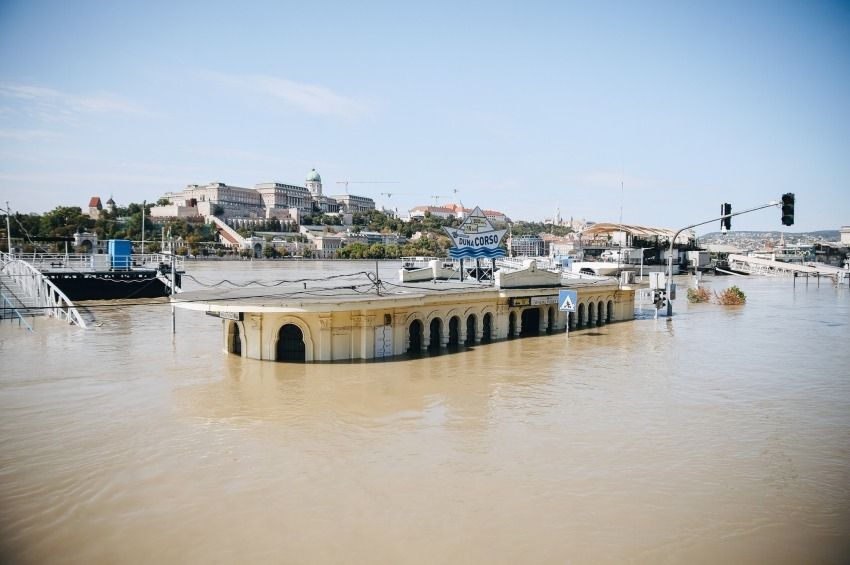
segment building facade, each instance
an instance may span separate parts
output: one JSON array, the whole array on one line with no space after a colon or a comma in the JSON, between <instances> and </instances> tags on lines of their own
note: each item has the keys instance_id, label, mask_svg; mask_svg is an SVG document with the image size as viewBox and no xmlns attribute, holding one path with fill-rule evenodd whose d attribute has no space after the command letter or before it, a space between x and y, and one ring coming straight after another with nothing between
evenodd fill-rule
<instances>
[{"instance_id":1,"label":"building facade","mask_svg":"<svg viewBox=\"0 0 850 565\"><path fill-rule=\"evenodd\" d=\"M205 185L189 185L181 191L164 194L170 204L151 208L151 215L157 217L179 217L216 215L227 218L262 218L297 219L303 216L328 213L363 211L376 209L374 200L365 196L345 195L337 197L328 197L322 194L322 182L319 173L314 169L306 176L305 187L275 182L259 183L253 188L238 187L216 182Z\"/></svg>"}]
</instances>

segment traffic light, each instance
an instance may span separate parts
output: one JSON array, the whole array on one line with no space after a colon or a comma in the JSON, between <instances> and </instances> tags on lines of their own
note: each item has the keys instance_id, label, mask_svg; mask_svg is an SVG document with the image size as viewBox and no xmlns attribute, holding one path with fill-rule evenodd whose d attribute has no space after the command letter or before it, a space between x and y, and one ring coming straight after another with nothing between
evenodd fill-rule
<instances>
[{"instance_id":1,"label":"traffic light","mask_svg":"<svg viewBox=\"0 0 850 565\"><path fill-rule=\"evenodd\" d=\"M787 193L782 196L782 216L781 220L783 225L790 226L794 224L794 211L795 197L794 193Z\"/></svg>"},{"instance_id":2,"label":"traffic light","mask_svg":"<svg viewBox=\"0 0 850 565\"><path fill-rule=\"evenodd\" d=\"M730 215L732 210L731 204L727 203L721 204L721 216L725 216L721 218L721 231L727 231L731 230L731 219Z\"/></svg>"}]
</instances>

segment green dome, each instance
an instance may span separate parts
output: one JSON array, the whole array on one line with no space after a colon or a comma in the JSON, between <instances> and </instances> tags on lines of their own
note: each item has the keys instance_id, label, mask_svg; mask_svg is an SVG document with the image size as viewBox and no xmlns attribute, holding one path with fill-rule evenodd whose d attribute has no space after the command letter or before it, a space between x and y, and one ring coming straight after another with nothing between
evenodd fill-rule
<instances>
[{"instance_id":1,"label":"green dome","mask_svg":"<svg viewBox=\"0 0 850 565\"><path fill-rule=\"evenodd\" d=\"M306 179L307 182L321 182L321 178L317 171L313 168L310 173L308 175Z\"/></svg>"}]
</instances>

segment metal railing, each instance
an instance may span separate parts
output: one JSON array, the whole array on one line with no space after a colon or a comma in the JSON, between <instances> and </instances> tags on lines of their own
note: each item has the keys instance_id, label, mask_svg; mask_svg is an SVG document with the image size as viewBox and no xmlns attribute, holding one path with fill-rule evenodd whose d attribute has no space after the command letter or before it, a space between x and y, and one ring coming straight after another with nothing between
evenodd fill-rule
<instances>
[{"instance_id":1,"label":"metal railing","mask_svg":"<svg viewBox=\"0 0 850 565\"><path fill-rule=\"evenodd\" d=\"M27 261L0 251L0 269L16 289L33 302L33 307L46 312L49 315L76 325L82 328L87 328L86 323L71 300L36 268Z\"/></svg>"},{"instance_id":2,"label":"metal railing","mask_svg":"<svg viewBox=\"0 0 850 565\"><path fill-rule=\"evenodd\" d=\"M120 264L113 264L112 256L108 254L72 254L50 253L27 253L14 255L16 259L26 261L37 270L79 272L143 269L156 269L163 264L170 266L171 254L131 254ZM177 270L183 271L184 259L179 256L175 258Z\"/></svg>"}]
</instances>

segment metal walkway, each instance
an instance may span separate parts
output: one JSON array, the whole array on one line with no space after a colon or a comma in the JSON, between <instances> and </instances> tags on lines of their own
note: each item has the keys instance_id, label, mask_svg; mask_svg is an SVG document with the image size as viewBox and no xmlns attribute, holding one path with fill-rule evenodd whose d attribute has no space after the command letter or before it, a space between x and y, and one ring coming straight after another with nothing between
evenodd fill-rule
<instances>
[{"instance_id":1,"label":"metal walkway","mask_svg":"<svg viewBox=\"0 0 850 565\"><path fill-rule=\"evenodd\" d=\"M71 300L36 268L28 262L14 255L0 252L0 304L0 317L18 320L19 324L24 322L30 330L32 329L23 318L38 315L52 316L83 328L87 327L86 323Z\"/></svg>"},{"instance_id":2,"label":"metal walkway","mask_svg":"<svg viewBox=\"0 0 850 565\"><path fill-rule=\"evenodd\" d=\"M730 270L754 275L775 276L809 276L834 278L837 283L844 283L850 276L850 271L821 263L795 264L734 254L730 254L728 258Z\"/></svg>"}]
</instances>

